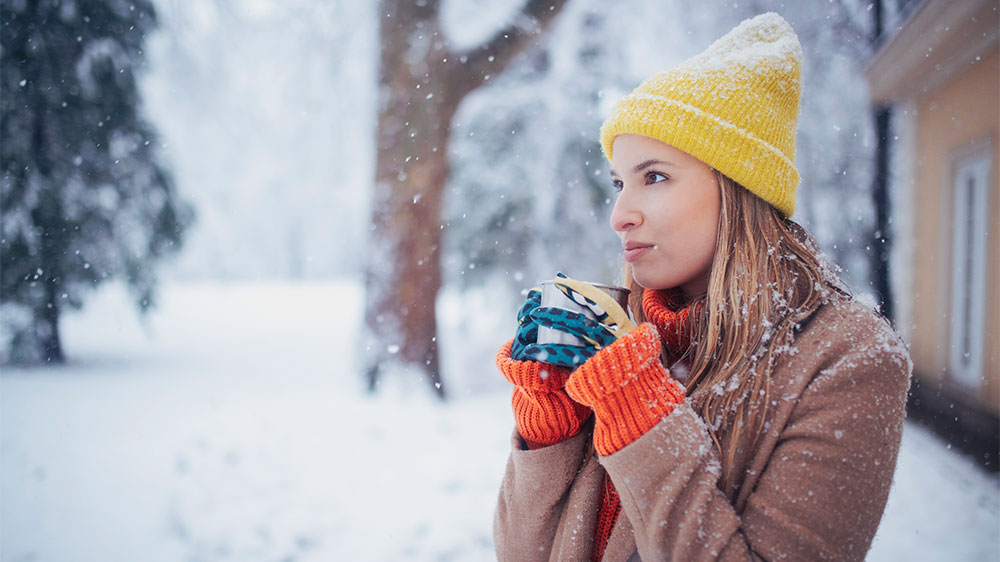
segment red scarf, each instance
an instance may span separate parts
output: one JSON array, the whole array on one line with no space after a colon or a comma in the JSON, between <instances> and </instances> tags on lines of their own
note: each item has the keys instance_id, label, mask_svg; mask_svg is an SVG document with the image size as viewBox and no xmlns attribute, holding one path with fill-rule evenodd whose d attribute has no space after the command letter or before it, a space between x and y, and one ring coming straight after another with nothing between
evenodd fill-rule
<instances>
[{"instance_id":1,"label":"red scarf","mask_svg":"<svg viewBox=\"0 0 1000 562\"><path fill-rule=\"evenodd\" d=\"M670 357L677 361L690 347L690 331L687 324L691 313L692 306L682 307L682 301L677 290L647 290L643 292L643 310L647 320L655 325L659 333L663 345ZM598 514L594 548L592 554L592 560L598 562L602 559L612 530L621 510L620 498L609 476L606 473L601 491L601 505ZM700 303L694 307L697 312L700 308Z\"/></svg>"}]
</instances>

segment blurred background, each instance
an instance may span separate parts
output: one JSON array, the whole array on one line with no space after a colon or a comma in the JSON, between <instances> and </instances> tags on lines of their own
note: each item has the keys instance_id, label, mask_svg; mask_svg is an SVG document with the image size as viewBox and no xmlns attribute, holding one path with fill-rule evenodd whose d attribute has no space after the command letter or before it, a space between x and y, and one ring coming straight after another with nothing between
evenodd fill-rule
<instances>
[{"instance_id":1,"label":"blurred background","mask_svg":"<svg viewBox=\"0 0 1000 562\"><path fill-rule=\"evenodd\" d=\"M0 155L2 159L0 259L0 560L492 560L491 517L512 429L508 386L492 365L494 352L512 333L523 290L559 272L602 283L621 281L620 244L607 224L614 197L597 132L611 106L645 78L702 51L742 19L775 10L791 22L803 44L805 67L796 161L802 176L795 219L812 231L854 292L890 317L910 346L914 365L909 414L894 488L869 560L979 560L1000 558L1000 360L1000 294L998 163L1000 157L1000 13L997 0L811 0L802 2L694 0L364 0L0 0Z\"/></svg>"}]
</instances>

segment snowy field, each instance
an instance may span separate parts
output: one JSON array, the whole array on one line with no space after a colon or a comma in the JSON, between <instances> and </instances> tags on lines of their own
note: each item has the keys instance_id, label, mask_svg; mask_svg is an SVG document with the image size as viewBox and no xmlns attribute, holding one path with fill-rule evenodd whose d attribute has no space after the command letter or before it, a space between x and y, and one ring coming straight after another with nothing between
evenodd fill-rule
<instances>
[{"instance_id":1,"label":"snowy field","mask_svg":"<svg viewBox=\"0 0 1000 562\"><path fill-rule=\"evenodd\" d=\"M82 312L65 317L63 338L71 363L68 367L25 371L7 368L0 377L0 560L13 562L168 561L492 560L491 518L512 422L508 389L491 364L494 350L513 328L511 316L481 294L443 296L441 303L443 358L453 400L441 406L422 384L399 377L388 380L376 397L363 392L357 336L363 296L358 284L176 284L163 288L159 309L142 323L118 287L103 289ZM907 424L894 488L869 560L997 560L1000 555L1000 490L996 476L985 474L920 427Z\"/></svg>"}]
</instances>

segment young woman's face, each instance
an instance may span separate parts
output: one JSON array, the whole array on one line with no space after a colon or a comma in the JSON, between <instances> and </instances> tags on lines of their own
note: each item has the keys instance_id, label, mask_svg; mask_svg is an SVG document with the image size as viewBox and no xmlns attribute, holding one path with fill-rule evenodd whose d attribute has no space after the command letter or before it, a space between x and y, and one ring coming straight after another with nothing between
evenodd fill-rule
<instances>
[{"instance_id":1,"label":"young woman's face","mask_svg":"<svg viewBox=\"0 0 1000 562\"><path fill-rule=\"evenodd\" d=\"M660 141L639 135L625 134L614 139L611 176L619 194L611 215L611 226L622 240L626 260L630 263L635 281L644 288L661 289L680 287L686 297L691 298L705 292L716 247L721 200L719 187L711 167L692 156Z\"/></svg>"}]
</instances>

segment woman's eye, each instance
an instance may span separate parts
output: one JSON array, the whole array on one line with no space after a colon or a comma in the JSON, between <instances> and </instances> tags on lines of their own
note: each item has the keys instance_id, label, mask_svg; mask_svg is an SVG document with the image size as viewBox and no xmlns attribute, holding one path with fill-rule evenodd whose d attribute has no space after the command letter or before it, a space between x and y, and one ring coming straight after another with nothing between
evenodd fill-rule
<instances>
[{"instance_id":1,"label":"woman's eye","mask_svg":"<svg viewBox=\"0 0 1000 562\"><path fill-rule=\"evenodd\" d=\"M651 171L646 173L646 181L647 185L656 183L670 179L662 173Z\"/></svg>"},{"instance_id":2,"label":"woman's eye","mask_svg":"<svg viewBox=\"0 0 1000 562\"><path fill-rule=\"evenodd\" d=\"M623 187L623 182L620 180L615 179L617 180L613 180L612 184L616 192L618 192L622 191Z\"/></svg>"}]
</instances>

